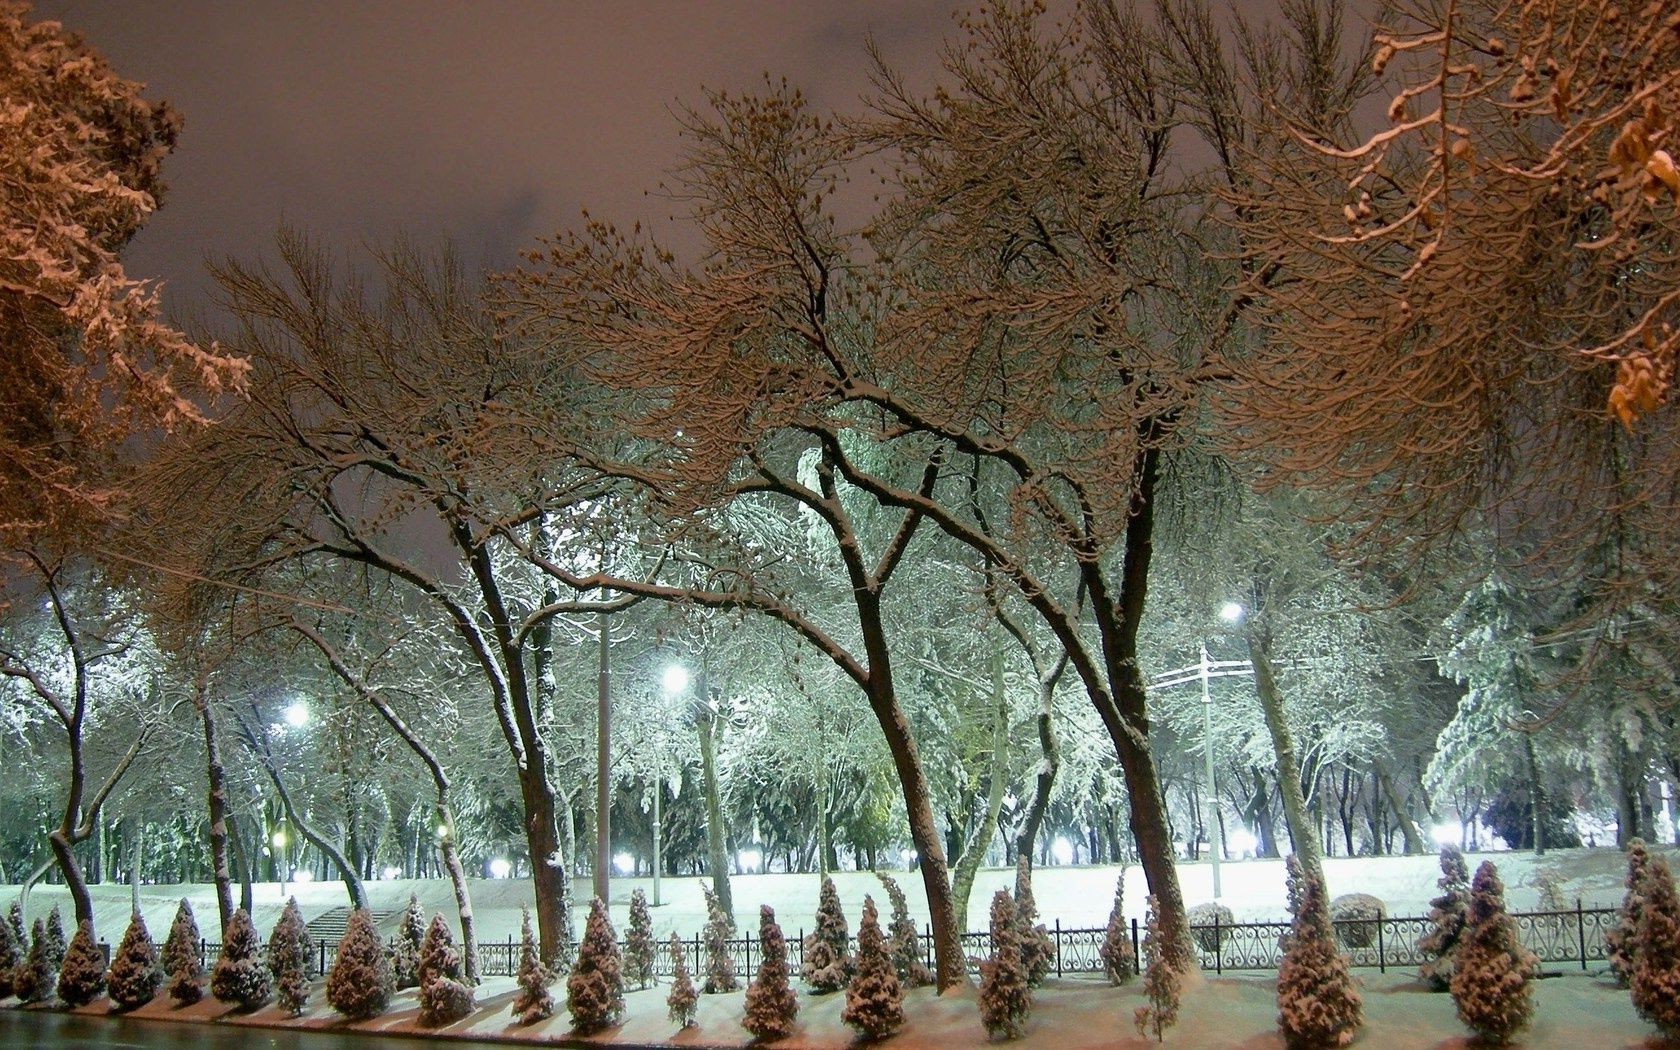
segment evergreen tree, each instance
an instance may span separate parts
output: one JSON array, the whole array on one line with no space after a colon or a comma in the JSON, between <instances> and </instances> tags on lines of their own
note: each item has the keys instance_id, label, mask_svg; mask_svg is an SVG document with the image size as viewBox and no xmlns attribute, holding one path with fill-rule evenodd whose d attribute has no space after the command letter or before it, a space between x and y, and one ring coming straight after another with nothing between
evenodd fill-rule
<instances>
[{"instance_id":1,"label":"evergreen tree","mask_svg":"<svg viewBox=\"0 0 1680 1050\"><path fill-rule=\"evenodd\" d=\"M326 1000L335 1010L351 1019L359 1020L377 1016L388 1008L395 989L395 982L389 956L374 926L371 914L365 909L357 909L352 914L338 947L336 957L326 982Z\"/></svg>"},{"instance_id":2,"label":"evergreen tree","mask_svg":"<svg viewBox=\"0 0 1680 1050\"><path fill-rule=\"evenodd\" d=\"M272 931L267 947L267 961L275 982L276 997L279 1007L290 1016L301 1016L309 996L313 946L296 899L291 897Z\"/></svg>"},{"instance_id":3,"label":"evergreen tree","mask_svg":"<svg viewBox=\"0 0 1680 1050\"><path fill-rule=\"evenodd\" d=\"M1605 934L1606 956L1611 973L1619 984L1627 987L1634 969L1637 947L1637 932L1644 903L1644 877L1649 861L1648 849L1642 839L1634 838L1627 847L1628 868L1625 883L1626 891L1616 927Z\"/></svg>"},{"instance_id":4,"label":"evergreen tree","mask_svg":"<svg viewBox=\"0 0 1680 1050\"><path fill-rule=\"evenodd\" d=\"M904 1024L902 1004L903 992L886 939L879 924L877 911L872 898L866 896L859 929L857 971L847 990L847 1001L841 1016L843 1022L855 1028L868 1039L880 1039Z\"/></svg>"},{"instance_id":5,"label":"evergreen tree","mask_svg":"<svg viewBox=\"0 0 1680 1050\"><path fill-rule=\"evenodd\" d=\"M1428 918L1431 924L1427 933L1418 941L1417 948L1426 958L1420 969L1420 978L1437 991L1447 991L1465 926L1469 900L1469 873L1461 851L1456 846L1446 845L1440 851L1440 866L1442 874L1438 881L1441 894L1432 900Z\"/></svg>"},{"instance_id":6,"label":"evergreen tree","mask_svg":"<svg viewBox=\"0 0 1680 1050\"><path fill-rule=\"evenodd\" d=\"M1032 987L1038 987L1049 974L1055 957L1054 942L1045 926L1036 922L1037 912L1031 885L1031 870L1030 857L1018 857L1015 892L1016 918L1020 933L1020 943L1022 963Z\"/></svg>"},{"instance_id":7,"label":"evergreen tree","mask_svg":"<svg viewBox=\"0 0 1680 1050\"><path fill-rule=\"evenodd\" d=\"M168 982L168 994L181 1006L194 1004L203 997L204 969L201 954L201 936L189 900L182 898L162 951L162 963Z\"/></svg>"},{"instance_id":8,"label":"evergreen tree","mask_svg":"<svg viewBox=\"0 0 1680 1050\"><path fill-rule=\"evenodd\" d=\"M529 1024L552 1017L555 1002L549 987L555 977L542 962L532 930L529 908L525 906L522 910L521 954L517 977L520 991L512 1006L512 1011L522 1024Z\"/></svg>"},{"instance_id":9,"label":"evergreen tree","mask_svg":"<svg viewBox=\"0 0 1680 1050\"><path fill-rule=\"evenodd\" d=\"M391 960L395 989L400 990L417 987L420 983L418 972L419 958L423 940L427 932L427 923L416 894L411 893L410 899L403 915L393 947Z\"/></svg>"},{"instance_id":10,"label":"evergreen tree","mask_svg":"<svg viewBox=\"0 0 1680 1050\"><path fill-rule=\"evenodd\" d=\"M885 873L877 871L876 875L883 884L891 904L892 915L890 938L895 971L903 987L914 988L933 983L933 976L926 966L917 929L909 914L905 894L895 879Z\"/></svg>"},{"instance_id":11,"label":"evergreen tree","mask_svg":"<svg viewBox=\"0 0 1680 1050\"><path fill-rule=\"evenodd\" d=\"M1449 986L1461 1021L1490 1043L1503 1044L1529 1023L1533 1012L1532 980L1537 964L1535 956L1520 945L1515 924L1504 908L1503 887L1492 862L1482 862L1473 880L1467 922Z\"/></svg>"},{"instance_id":12,"label":"evergreen tree","mask_svg":"<svg viewBox=\"0 0 1680 1050\"><path fill-rule=\"evenodd\" d=\"M1674 879L1666 861L1659 857L1650 859L1642 878L1643 905L1637 930L1637 943L1630 983L1632 1001L1641 1017L1656 1025L1668 1040L1680 1039L1680 901L1677 897Z\"/></svg>"},{"instance_id":13,"label":"evergreen tree","mask_svg":"<svg viewBox=\"0 0 1680 1050\"><path fill-rule=\"evenodd\" d=\"M1147 898L1147 927L1142 949L1145 963L1143 986L1150 1005L1135 1009L1134 1024L1140 1034L1154 1036L1158 1042L1162 1041L1165 1030L1176 1023L1183 980L1174 966L1163 937L1156 898L1152 895Z\"/></svg>"},{"instance_id":14,"label":"evergreen tree","mask_svg":"<svg viewBox=\"0 0 1680 1050\"><path fill-rule=\"evenodd\" d=\"M6 922L10 929L18 948L20 955L26 951L29 943L28 928L25 922L21 900L14 899L8 910Z\"/></svg>"},{"instance_id":15,"label":"evergreen tree","mask_svg":"<svg viewBox=\"0 0 1680 1050\"><path fill-rule=\"evenodd\" d=\"M38 918L33 925L32 936L24 961L14 974L13 983L14 993L22 1003L42 1002L51 998L55 992L58 973L58 963L51 958L52 951L45 921Z\"/></svg>"},{"instance_id":16,"label":"evergreen tree","mask_svg":"<svg viewBox=\"0 0 1680 1050\"><path fill-rule=\"evenodd\" d=\"M624 1009L623 987L620 953L615 932L609 920L606 905L597 897L592 902L583 940L579 948L577 962L567 980L567 1005L574 1030L581 1034L593 1033L619 1023Z\"/></svg>"},{"instance_id":17,"label":"evergreen tree","mask_svg":"<svg viewBox=\"0 0 1680 1050\"><path fill-rule=\"evenodd\" d=\"M1126 983L1137 970L1135 952L1123 908L1124 872L1123 867L1116 883L1115 894L1103 942L1098 952L1104 964L1104 971L1111 985L1117 986Z\"/></svg>"},{"instance_id":18,"label":"evergreen tree","mask_svg":"<svg viewBox=\"0 0 1680 1050\"><path fill-rule=\"evenodd\" d=\"M1348 960L1338 952L1320 880L1304 871L1293 853L1286 861L1293 924L1280 966L1277 986L1278 1022L1288 1047L1310 1049L1347 1046L1363 1023L1362 999L1349 972Z\"/></svg>"},{"instance_id":19,"label":"evergreen tree","mask_svg":"<svg viewBox=\"0 0 1680 1050\"><path fill-rule=\"evenodd\" d=\"M803 940L804 956L801 974L813 992L820 994L836 991L846 986L853 966L848 953L849 931L833 879L825 875L822 881L814 931Z\"/></svg>"},{"instance_id":20,"label":"evergreen tree","mask_svg":"<svg viewBox=\"0 0 1680 1050\"><path fill-rule=\"evenodd\" d=\"M441 913L434 916L422 944L418 959L419 1001L419 1020L423 1025L436 1026L460 1020L472 1012L475 1005L474 989L462 978L462 957L454 942L447 923Z\"/></svg>"},{"instance_id":21,"label":"evergreen tree","mask_svg":"<svg viewBox=\"0 0 1680 1050\"><path fill-rule=\"evenodd\" d=\"M698 995L688 971L681 939L673 932L668 943L673 967L672 988L667 997L668 1017L682 1028L694 1026Z\"/></svg>"},{"instance_id":22,"label":"evergreen tree","mask_svg":"<svg viewBox=\"0 0 1680 1050\"><path fill-rule=\"evenodd\" d=\"M760 932L761 962L756 976L746 991L743 1026L758 1039L769 1040L783 1038L792 1033L798 1011L797 997L791 986L785 939L770 907L761 905Z\"/></svg>"},{"instance_id":23,"label":"evergreen tree","mask_svg":"<svg viewBox=\"0 0 1680 1050\"><path fill-rule=\"evenodd\" d=\"M1007 890L998 890L994 895L990 913L991 955L982 963L979 1002L982 1022L989 1036L1013 1039L1021 1037L1032 1005L1031 990L1021 958L1018 923L1013 899Z\"/></svg>"},{"instance_id":24,"label":"evergreen tree","mask_svg":"<svg viewBox=\"0 0 1680 1050\"><path fill-rule=\"evenodd\" d=\"M248 914L242 908L235 911L226 929L220 955L211 973L210 988L213 998L245 1010L254 1010L267 1003L271 995L271 975L262 957L262 945Z\"/></svg>"},{"instance_id":25,"label":"evergreen tree","mask_svg":"<svg viewBox=\"0 0 1680 1050\"><path fill-rule=\"evenodd\" d=\"M108 975L109 995L114 1004L123 1010L130 1010L145 1004L154 999L163 981L163 973L159 964L159 956L140 911L135 910L114 957Z\"/></svg>"},{"instance_id":26,"label":"evergreen tree","mask_svg":"<svg viewBox=\"0 0 1680 1050\"><path fill-rule=\"evenodd\" d=\"M625 973L627 980L634 981L639 990L654 982L654 959L656 947L652 931L651 915L645 894L639 888L633 891L630 902L629 923L626 938L625 953Z\"/></svg>"},{"instance_id":27,"label":"evergreen tree","mask_svg":"<svg viewBox=\"0 0 1680 1050\"><path fill-rule=\"evenodd\" d=\"M106 985L106 965L104 955L96 942L91 921L83 920L71 940L61 963L58 979L58 996L68 1007L86 1006L104 992Z\"/></svg>"},{"instance_id":28,"label":"evergreen tree","mask_svg":"<svg viewBox=\"0 0 1680 1050\"><path fill-rule=\"evenodd\" d=\"M9 921L0 921L0 999L13 994L13 981L14 971L23 963L26 947L15 933Z\"/></svg>"},{"instance_id":29,"label":"evergreen tree","mask_svg":"<svg viewBox=\"0 0 1680 1050\"><path fill-rule=\"evenodd\" d=\"M706 978L702 990L708 994L724 993L736 990L740 987L729 943L735 931L733 916L723 910L718 897L706 883L701 884L708 912L708 919L704 931L707 956L706 961Z\"/></svg>"},{"instance_id":30,"label":"evergreen tree","mask_svg":"<svg viewBox=\"0 0 1680 1050\"><path fill-rule=\"evenodd\" d=\"M46 930L48 959L55 970L61 965L67 945L59 907L55 904L49 912L46 924Z\"/></svg>"}]
</instances>

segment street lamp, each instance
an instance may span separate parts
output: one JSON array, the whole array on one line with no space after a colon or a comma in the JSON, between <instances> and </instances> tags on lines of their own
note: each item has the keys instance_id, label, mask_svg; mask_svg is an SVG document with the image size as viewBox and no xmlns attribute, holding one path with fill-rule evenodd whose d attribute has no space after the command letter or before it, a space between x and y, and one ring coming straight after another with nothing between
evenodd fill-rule
<instances>
[{"instance_id":1,"label":"street lamp","mask_svg":"<svg viewBox=\"0 0 1680 1050\"><path fill-rule=\"evenodd\" d=\"M1222 896L1220 864L1225 846L1224 832L1218 820L1213 741L1212 707L1210 685L1211 664L1205 641L1200 645L1200 675L1204 714L1204 756L1206 785L1204 822L1208 830L1213 893L1216 900ZM1233 625L1241 621L1244 611L1243 606L1235 601L1227 601L1221 607L1219 615L1223 622Z\"/></svg>"},{"instance_id":2,"label":"street lamp","mask_svg":"<svg viewBox=\"0 0 1680 1050\"><path fill-rule=\"evenodd\" d=\"M661 906L662 833L663 749L655 747L656 773L653 798L652 906ZM681 664L668 665L662 675L662 686L667 697L674 698L687 691L691 680L689 671Z\"/></svg>"},{"instance_id":3,"label":"street lamp","mask_svg":"<svg viewBox=\"0 0 1680 1050\"><path fill-rule=\"evenodd\" d=\"M294 729L301 729L309 722L310 713L308 707L302 700L295 700L283 710L283 718L287 725Z\"/></svg>"},{"instance_id":4,"label":"street lamp","mask_svg":"<svg viewBox=\"0 0 1680 1050\"><path fill-rule=\"evenodd\" d=\"M287 867L285 848L287 843L287 837L283 827L277 827L271 837L271 843L276 851L277 861L277 868L279 873L280 897L283 901L286 895Z\"/></svg>"}]
</instances>

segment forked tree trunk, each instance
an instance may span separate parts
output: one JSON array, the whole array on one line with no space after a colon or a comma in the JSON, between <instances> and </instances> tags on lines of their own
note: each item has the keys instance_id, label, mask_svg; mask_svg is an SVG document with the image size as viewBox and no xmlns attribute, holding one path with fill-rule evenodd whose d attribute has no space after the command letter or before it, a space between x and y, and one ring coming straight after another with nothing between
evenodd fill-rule
<instances>
[{"instance_id":1,"label":"forked tree trunk","mask_svg":"<svg viewBox=\"0 0 1680 1050\"><path fill-rule=\"evenodd\" d=\"M967 905L977 873L997 824L1002 807L1008 772L1008 742L1009 715L1007 699L1003 689L1003 660L1001 651L993 651L993 726L991 756L988 772L988 790L984 812L978 825L963 844L953 871L952 884L953 918L957 931L967 931Z\"/></svg>"},{"instance_id":2,"label":"forked tree trunk","mask_svg":"<svg viewBox=\"0 0 1680 1050\"><path fill-rule=\"evenodd\" d=\"M1305 872L1323 882L1322 851L1316 821L1307 806L1292 735L1289 730L1269 653L1269 628L1251 621L1250 627L1245 633L1255 677L1256 690L1276 758L1277 773L1288 827L1294 852Z\"/></svg>"}]
</instances>

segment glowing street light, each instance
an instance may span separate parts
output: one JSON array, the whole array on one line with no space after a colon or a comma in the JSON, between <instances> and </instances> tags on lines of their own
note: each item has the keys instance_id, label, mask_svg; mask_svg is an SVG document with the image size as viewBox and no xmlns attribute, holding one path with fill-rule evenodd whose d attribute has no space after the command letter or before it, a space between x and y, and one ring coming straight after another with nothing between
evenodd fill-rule
<instances>
[{"instance_id":1,"label":"glowing street light","mask_svg":"<svg viewBox=\"0 0 1680 1050\"><path fill-rule=\"evenodd\" d=\"M303 700L295 700L284 709L282 717L287 725L294 729L301 729L309 722L310 714L308 707Z\"/></svg>"},{"instance_id":2,"label":"glowing street light","mask_svg":"<svg viewBox=\"0 0 1680 1050\"><path fill-rule=\"evenodd\" d=\"M1236 624L1241 622L1245 614L1243 605L1235 601L1227 601L1222 605L1219 613L1221 620L1228 624Z\"/></svg>"},{"instance_id":3,"label":"glowing street light","mask_svg":"<svg viewBox=\"0 0 1680 1050\"><path fill-rule=\"evenodd\" d=\"M759 871L763 861L763 851L753 848L738 850L737 863L743 873L755 873Z\"/></svg>"},{"instance_id":4,"label":"glowing street light","mask_svg":"<svg viewBox=\"0 0 1680 1050\"><path fill-rule=\"evenodd\" d=\"M511 873L511 864L508 860L501 858L491 859L488 865L488 869L491 877L498 880L507 879Z\"/></svg>"},{"instance_id":5,"label":"glowing street light","mask_svg":"<svg viewBox=\"0 0 1680 1050\"><path fill-rule=\"evenodd\" d=\"M674 697L686 691L691 681L690 673L685 667L679 664L674 664L667 667L662 674L662 683L664 691L669 695Z\"/></svg>"},{"instance_id":6,"label":"glowing street light","mask_svg":"<svg viewBox=\"0 0 1680 1050\"><path fill-rule=\"evenodd\" d=\"M1067 865L1072 862L1074 853L1072 843L1064 837L1057 836L1051 844L1051 855L1059 865Z\"/></svg>"},{"instance_id":7,"label":"glowing street light","mask_svg":"<svg viewBox=\"0 0 1680 1050\"><path fill-rule=\"evenodd\" d=\"M270 841L272 846L276 852L276 861L279 878L280 896L283 901L286 895L287 867L287 861L285 849L288 840L284 827L277 827L272 834Z\"/></svg>"}]
</instances>

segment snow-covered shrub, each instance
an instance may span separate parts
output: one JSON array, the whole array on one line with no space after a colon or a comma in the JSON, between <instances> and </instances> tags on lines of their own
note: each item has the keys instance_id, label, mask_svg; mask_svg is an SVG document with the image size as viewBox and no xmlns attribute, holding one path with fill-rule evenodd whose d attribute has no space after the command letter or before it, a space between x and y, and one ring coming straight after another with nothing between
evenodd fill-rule
<instances>
[{"instance_id":1,"label":"snow-covered shrub","mask_svg":"<svg viewBox=\"0 0 1680 1050\"><path fill-rule=\"evenodd\" d=\"M225 931L221 952L211 974L210 989L214 998L244 1010L254 1010L266 1004L271 996L271 975L262 957L262 945L248 914L242 908L235 911Z\"/></svg>"},{"instance_id":2,"label":"snow-covered shrub","mask_svg":"<svg viewBox=\"0 0 1680 1050\"><path fill-rule=\"evenodd\" d=\"M822 881L814 931L805 937L801 974L813 993L824 994L844 988L849 980L853 963L849 956L849 931L836 888L832 878L825 876Z\"/></svg>"},{"instance_id":3,"label":"snow-covered shrub","mask_svg":"<svg viewBox=\"0 0 1680 1050\"><path fill-rule=\"evenodd\" d=\"M673 967L672 988L666 999L669 1019L683 1028L694 1026L698 995L689 973L681 940L673 931L668 943Z\"/></svg>"},{"instance_id":4,"label":"snow-covered shrub","mask_svg":"<svg viewBox=\"0 0 1680 1050\"><path fill-rule=\"evenodd\" d=\"M732 992L740 987L729 943L735 931L733 916L724 911L718 898L709 885L702 881L701 885L708 913L708 919L704 928L706 952L706 978L702 990L708 994Z\"/></svg>"},{"instance_id":5,"label":"snow-covered shrub","mask_svg":"<svg viewBox=\"0 0 1680 1050\"><path fill-rule=\"evenodd\" d=\"M1644 901L1643 890L1644 876L1649 860L1646 844L1636 837L1627 846L1628 871L1625 880L1626 891L1616 926L1605 934L1606 957L1612 974L1620 985L1627 986L1634 968L1637 948L1637 931Z\"/></svg>"},{"instance_id":6,"label":"snow-covered shrub","mask_svg":"<svg viewBox=\"0 0 1680 1050\"><path fill-rule=\"evenodd\" d=\"M161 961L168 983L168 994L181 1006L190 1005L199 1001L203 995L204 969L201 956L201 936L189 900L182 898L163 948Z\"/></svg>"},{"instance_id":7,"label":"snow-covered shrub","mask_svg":"<svg viewBox=\"0 0 1680 1050\"><path fill-rule=\"evenodd\" d=\"M134 1009L154 999L163 981L163 973L159 965L159 957L141 913L136 909L113 958L108 975L108 993L115 1006L125 1010Z\"/></svg>"},{"instance_id":8,"label":"snow-covered shrub","mask_svg":"<svg viewBox=\"0 0 1680 1050\"><path fill-rule=\"evenodd\" d=\"M1046 927L1036 922L1037 912L1032 890L1030 858L1023 856L1018 859L1015 891L1016 919L1019 931L1022 965L1027 974L1029 985L1037 988L1052 970L1055 956L1055 945Z\"/></svg>"},{"instance_id":9,"label":"snow-covered shrub","mask_svg":"<svg viewBox=\"0 0 1680 1050\"><path fill-rule=\"evenodd\" d=\"M1032 1004L1032 993L1021 958L1018 926L1013 898L1007 890L998 890L994 895L990 910L991 955L981 966L979 1005L982 1023L989 1036L1016 1039L1023 1035Z\"/></svg>"},{"instance_id":10,"label":"snow-covered shrub","mask_svg":"<svg viewBox=\"0 0 1680 1050\"><path fill-rule=\"evenodd\" d=\"M14 931L9 921L0 921L0 999L12 994L14 971L22 964L26 948L21 939Z\"/></svg>"},{"instance_id":11,"label":"snow-covered shrub","mask_svg":"<svg viewBox=\"0 0 1680 1050\"><path fill-rule=\"evenodd\" d=\"M309 997L313 944L296 901L293 897L288 900L280 918L272 929L267 947L267 961L275 982L276 999L280 1008L293 1018L301 1015Z\"/></svg>"},{"instance_id":12,"label":"snow-covered shrub","mask_svg":"<svg viewBox=\"0 0 1680 1050\"><path fill-rule=\"evenodd\" d=\"M96 941L91 921L83 920L79 924L64 954L58 977L58 997L67 1006L76 1007L88 1004L104 992L106 985L106 964L104 956Z\"/></svg>"},{"instance_id":13,"label":"snow-covered shrub","mask_svg":"<svg viewBox=\"0 0 1680 1050\"><path fill-rule=\"evenodd\" d=\"M1147 926L1142 948L1145 966L1142 986L1150 1005L1134 1009L1134 1024L1140 1034L1154 1036L1160 1043L1166 1030L1176 1023L1182 986L1182 977L1175 968L1160 925L1157 900L1152 894L1147 899Z\"/></svg>"},{"instance_id":14,"label":"snow-covered shrub","mask_svg":"<svg viewBox=\"0 0 1680 1050\"><path fill-rule=\"evenodd\" d=\"M1492 862L1482 862L1473 879L1467 921L1449 987L1461 1021L1491 1043L1502 1044L1527 1025L1533 1014L1533 980L1537 958L1520 944L1515 923L1506 912L1502 884Z\"/></svg>"},{"instance_id":15,"label":"snow-covered shrub","mask_svg":"<svg viewBox=\"0 0 1680 1050\"><path fill-rule=\"evenodd\" d=\"M1336 937L1349 948L1368 948L1377 942L1379 924L1387 918L1386 904L1377 897L1362 892L1339 895L1330 902L1329 913Z\"/></svg>"},{"instance_id":16,"label":"snow-covered shrub","mask_svg":"<svg viewBox=\"0 0 1680 1050\"><path fill-rule=\"evenodd\" d=\"M459 1020L471 1013L476 1003L473 988L462 978L462 957L454 942L448 926L442 914L435 914L420 948L417 974L419 982L419 1020L423 1025L438 1026Z\"/></svg>"},{"instance_id":17,"label":"snow-covered shrub","mask_svg":"<svg viewBox=\"0 0 1680 1050\"><path fill-rule=\"evenodd\" d=\"M63 959L53 959L54 951L44 920L38 918L33 925L30 943L23 962L13 974L13 992L22 1003L44 1002L50 999L55 992L59 966Z\"/></svg>"},{"instance_id":18,"label":"snow-covered shrub","mask_svg":"<svg viewBox=\"0 0 1680 1050\"><path fill-rule=\"evenodd\" d=\"M1099 955L1103 962L1104 972L1111 985L1117 986L1126 983L1136 973L1137 963L1133 942L1123 908L1124 868L1117 879L1114 898L1103 942L1099 950Z\"/></svg>"},{"instance_id":19,"label":"snow-covered shrub","mask_svg":"<svg viewBox=\"0 0 1680 1050\"><path fill-rule=\"evenodd\" d=\"M1230 909L1222 904L1211 902L1195 905L1187 910L1186 919L1192 930L1192 935L1197 946L1205 951L1218 953L1231 936L1229 929L1234 923L1234 916Z\"/></svg>"},{"instance_id":20,"label":"snow-covered shrub","mask_svg":"<svg viewBox=\"0 0 1680 1050\"><path fill-rule=\"evenodd\" d=\"M1629 983L1633 1003L1641 1017L1657 1026L1668 1040L1680 1038L1680 905L1673 876L1665 861L1660 857L1650 859L1642 878L1643 907L1640 914L1633 968Z\"/></svg>"},{"instance_id":21,"label":"snow-covered shrub","mask_svg":"<svg viewBox=\"0 0 1680 1050\"><path fill-rule=\"evenodd\" d=\"M338 947L335 960L327 979L325 993L328 1004L348 1018L358 1020L374 1017L387 1010L395 990L395 981L389 956L374 926L371 914L365 909L357 909L352 913Z\"/></svg>"},{"instance_id":22,"label":"snow-covered shrub","mask_svg":"<svg viewBox=\"0 0 1680 1050\"><path fill-rule=\"evenodd\" d=\"M529 909L522 907L521 956L517 977L520 992L512 1005L512 1012L524 1025L551 1017L554 1009L554 999L549 987L554 979L553 975L543 963L533 933Z\"/></svg>"},{"instance_id":23,"label":"snow-covered shrub","mask_svg":"<svg viewBox=\"0 0 1680 1050\"><path fill-rule=\"evenodd\" d=\"M421 947L427 931L427 924L424 913L416 894L412 893L399 925L397 935L391 949L391 964L395 989L400 990L417 987L420 983L418 972Z\"/></svg>"},{"instance_id":24,"label":"snow-covered shrub","mask_svg":"<svg viewBox=\"0 0 1680 1050\"><path fill-rule=\"evenodd\" d=\"M858 933L857 971L847 989L847 1001L841 1015L841 1020L870 1039L878 1039L903 1026L904 1016L902 1006L903 992L885 936L880 928L877 911L872 898L866 896Z\"/></svg>"},{"instance_id":25,"label":"snow-covered shrub","mask_svg":"<svg viewBox=\"0 0 1680 1050\"><path fill-rule=\"evenodd\" d=\"M639 990L654 982L654 959L656 947L652 931L651 915L645 894L640 888L633 890L630 902L629 919L624 954L626 980L634 982Z\"/></svg>"},{"instance_id":26,"label":"snow-covered shrub","mask_svg":"<svg viewBox=\"0 0 1680 1050\"><path fill-rule=\"evenodd\" d=\"M1440 852L1440 866L1442 874L1438 881L1441 894L1432 900L1429 916L1430 928L1417 943L1418 952L1426 957L1419 971L1419 977L1437 991L1447 991L1466 922L1469 899L1469 872L1461 851L1456 846L1446 845Z\"/></svg>"},{"instance_id":27,"label":"snow-covered shrub","mask_svg":"<svg viewBox=\"0 0 1680 1050\"><path fill-rule=\"evenodd\" d=\"M761 962L756 976L747 989L742 1026L760 1040L771 1040L785 1037L793 1031L798 1011L798 1000L791 986L785 939L770 907L761 905L759 938L761 950Z\"/></svg>"},{"instance_id":28,"label":"snow-covered shrub","mask_svg":"<svg viewBox=\"0 0 1680 1050\"><path fill-rule=\"evenodd\" d=\"M623 985L620 954L615 932L609 920L606 905L597 897L592 902L583 940L579 948L577 962L567 980L567 1005L574 1030L581 1034L591 1034L618 1023L624 1010Z\"/></svg>"},{"instance_id":29,"label":"snow-covered shrub","mask_svg":"<svg viewBox=\"0 0 1680 1050\"><path fill-rule=\"evenodd\" d=\"M1305 873L1293 853L1286 861L1293 923L1279 971L1277 988L1278 1024L1288 1047L1310 1049L1347 1046L1363 1023L1362 997L1355 986L1346 957L1339 954L1325 906L1322 885L1317 878Z\"/></svg>"},{"instance_id":30,"label":"snow-covered shrub","mask_svg":"<svg viewBox=\"0 0 1680 1050\"><path fill-rule=\"evenodd\" d=\"M909 914L905 893L894 878L877 870L876 875L883 884L891 905L892 916L890 928L890 940L895 971L903 987L912 988L933 984L933 976L926 966L917 929Z\"/></svg>"}]
</instances>

